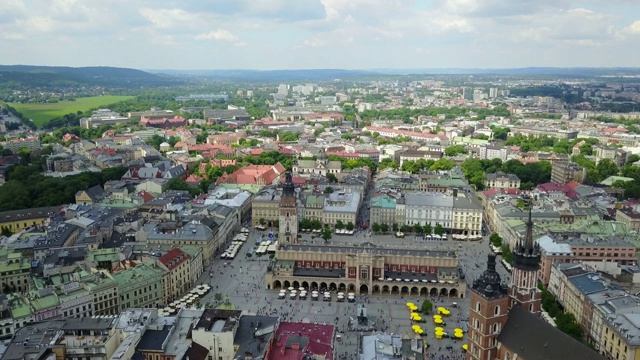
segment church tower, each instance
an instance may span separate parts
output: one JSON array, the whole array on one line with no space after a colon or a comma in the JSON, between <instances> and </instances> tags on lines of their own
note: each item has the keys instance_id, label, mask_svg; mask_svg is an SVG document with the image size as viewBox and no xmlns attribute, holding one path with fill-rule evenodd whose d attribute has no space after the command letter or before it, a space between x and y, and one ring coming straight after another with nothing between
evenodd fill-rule
<instances>
[{"instance_id":1,"label":"church tower","mask_svg":"<svg viewBox=\"0 0 640 360\"><path fill-rule=\"evenodd\" d=\"M508 288L506 284L501 282L500 276L496 270L496 255L492 253L488 255L487 268L479 278L473 281L471 288L468 339L469 348L466 354L466 360L495 360L498 353L498 343L497 339L508 318L509 306L509 301Z\"/></svg>"},{"instance_id":2,"label":"church tower","mask_svg":"<svg viewBox=\"0 0 640 360\"><path fill-rule=\"evenodd\" d=\"M511 307L520 306L535 314L539 314L541 310L541 292L537 286L537 275L540 265L540 252L539 245L533 243L533 223L531 214L532 202L530 198L528 202L529 208L528 219L526 223L526 231L524 240L518 243L513 252L512 277L509 292L511 299Z\"/></svg>"},{"instance_id":3,"label":"church tower","mask_svg":"<svg viewBox=\"0 0 640 360\"><path fill-rule=\"evenodd\" d=\"M297 205L296 207L297 200L295 193L295 187L292 181L292 175L290 171L287 171L285 177L285 182L283 186L283 190L280 203L279 216L279 234L278 238L281 244L286 244L297 243L298 227Z\"/></svg>"}]
</instances>

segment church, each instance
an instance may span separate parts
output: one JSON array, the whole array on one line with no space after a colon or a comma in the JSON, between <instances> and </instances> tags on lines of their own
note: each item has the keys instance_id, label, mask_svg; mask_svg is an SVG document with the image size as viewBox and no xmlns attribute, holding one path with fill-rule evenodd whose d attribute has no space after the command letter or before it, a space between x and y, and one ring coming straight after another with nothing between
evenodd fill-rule
<instances>
[{"instance_id":1,"label":"church","mask_svg":"<svg viewBox=\"0 0 640 360\"><path fill-rule=\"evenodd\" d=\"M541 307L541 292L537 287L537 273L540 261L540 250L533 240L533 223L531 217L531 208L529 213L524 241L520 242L513 251L512 276L510 285L503 283L496 269L496 255L492 254L488 255L487 268L479 278L473 281L471 286L467 360L551 360L555 359L570 360L604 360L605 358L587 346L549 324L540 317Z\"/></svg>"}]
</instances>

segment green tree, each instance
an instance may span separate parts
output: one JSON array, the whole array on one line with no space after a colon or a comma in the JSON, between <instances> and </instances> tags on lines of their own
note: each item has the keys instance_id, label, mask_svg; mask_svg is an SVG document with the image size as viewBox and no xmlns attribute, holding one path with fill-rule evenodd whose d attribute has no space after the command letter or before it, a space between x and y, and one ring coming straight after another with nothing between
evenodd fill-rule
<instances>
[{"instance_id":1,"label":"green tree","mask_svg":"<svg viewBox=\"0 0 640 360\"><path fill-rule=\"evenodd\" d=\"M494 139L505 140L507 140L508 134L510 132L510 128L506 127L504 128L498 127L494 127L492 128L493 132L493 135Z\"/></svg>"},{"instance_id":2,"label":"green tree","mask_svg":"<svg viewBox=\"0 0 640 360\"><path fill-rule=\"evenodd\" d=\"M334 192L334 189L331 187L327 187L324 189L324 193L326 194L330 194Z\"/></svg>"},{"instance_id":3,"label":"green tree","mask_svg":"<svg viewBox=\"0 0 640 360\"><path fill-rule=\"evenodd\" d=\"M379 224L376 222L374 222L371 227L372 231L376 233L379 232L380 232L381 229Z\"/></svg>"},{"instance_id":4,"label":"green tree","mask_svg":"<svg viewBox=\"0 0 640 360\"><path fill-rule=\"evenodd\" d=\"M503 243L501 247L502 258L508 263L511 264L513 261L513 254L511 250L507 244L505 243Z\"/></svg>"},{"instance_id":5,"label":"green tree","mask_svg":"<svg viewBox=\"0 0 640 360\"><path fill-rule=\"evenodd\" d=\"M331 173L328 173L326 176L327 180L332 183L338 183L338 180L335 174Z\"/></svg>"},{"instance_id":6,"label":"green tree","mask_svg":"<svg viewBox=\"0 0 640 360\"><path fill-rule=\"evenodd\" d=\"M445 230L442 225L438 224L437 223L434 229L434 233L438 235L443 235L445 232Z\"/></svg>"},{"instance_id":7,"label":"green tree","mask_svg":"<svg viewBox=\"0 0 640 360\"><path fill-rule=\"evenodd\" d=\"M341 220L337 220L335 226L336 229L344 229L345 225L344 224Z\"/></svg>"},{"instance_id":8,"label":"green tree","mask_svg":"<svg viewBox=\"0 0 640 360\"><path fill-rule=\"evenodd\" d=\"M423 314L430 314L433 308L433 306L432 302L428 300L424 300L422 304L421 305L420 309Z\"/></svg>"},{"instance_id":9,"label":"green tree","mask_svg":"<svg viewBox=\"0 0 640 360\"><path fill-rule=\"evenodd\" d=\"M183 179L179 178L171 178L167 183L166 189L169 190L184 190L188 191L192 189L191 188Z\"/></svg>"},{"instance_id":10,"label":"green tree","mask_svg":"<svg viewBox=\"0 0 640 360\"><path fill-rule=\"evenodd\" d=\"M393 233L394 232L398 232L399 228L398 224L397 223L393 223L392 226Z\"/></svg>"},{"instance_id":11,"label":"green tree","mask_svg":"<svg viewBox=\"0 0 640 360\"><path fill-rule=\"evenodd\" d=\"M221 293L217 293L214 295L214 299L217 301L221 301L223 299L223 295Z\"/></svg>"},{"instance_id":12,"label":"green tree","mask_svg":"<svg viewBox=\"0 0 640 360\"><path fill-rule=\"evenodd\" d=\"M636 163L634 162L640 161L640 155L636 154L631 154L633 155L629 155L627 159L626 164L630 165L631 164Z\"/></svg>"},{"instance_id":13,"label":"green tree","mask_svg":"<svg viewBox=\"0 0 640 360\"><path fill-rule=\"evenodd\" d=\"M409 227L408 225L404 224L400 226L400 232L407 233L408 233L410 228Z\"/></svg>"},{"instance_id":14,"label":"green tree","mask_svg":"<svg viewBox=\"0 0 640 360\"><path fill-rule=\"evenodd\" d=\"M612 160L608 159L603 159L598 162L596 166L596 170L599 175L601 181L611 176L619 175L619 170L616 164Z\"/></svg>"},{"instance_id":15,"label":"green tree","mask_svg":"<svg viewBox=\"0 0 640 360\"><path fill-rule=\"evenodd\" d=\"M460 145L454 145L447 147L444 152L446 156L456 156L460 154L467 154L468 152L464 146Z\"/></svg>"},{"instance_id":16,"label":"green tree","mask_svg":"<svg viewBox=\"0 0 640 360\"><path fill-rule=\"evenodd\" d=\"M433 229L430 223L426 223L423 228L424 234L429 235L431 235L433 233Z\"/></svg>"},{"instance_id":17,"label":"green tree","mask_svg":"<svg viewBox=\"0 0 640 360\"><path fill-rule=\"evenodd\" d=\"M424 227L423 227L419 224L414 224L412 227L414 232L417 234L422 234L424 231Z\"/></svg>"},{"instance_id":18,"label":"green tree","mask_svg":"<svg viewBox=\"0 0 640 360\"><path fill-rule=\"evenodd\" d=\"M444 171L445 170L450 170L456 166L456 164L453 160L445 158L441 158L436 161L429 169L432 170Z\"/></svg>"},{"instance_id":19,"label":"green tree","mask_svg":"<svg viewBox=\"0 0 640 360\"><path fill-rule=\"evenodd\" d=\"M389 228L389 225L385 223L381 223L383 224L380 224L380 229L382 233L384 233L388 232Z\"/></svg>"},{"instance_id":20,"label":"green tree","mask_svg":"<svg viewBox=\"0 0 640 360\"><path fill-rule=\"evenodd\" d=\"M346 229L350 231L353 230L354 230L355 227L353 223L352 222L348 222L346 225Z\"/></svg>"},{"instance_id":21,"label":"green tree","mask_svg":"<svg viewBox=\"0 0 640 360\"><path fill-rule=\"evenodd\" d=\"M396 162L389 158L386 158L381 161L380 162L378 166L379 169L382 170L386 168L391 168L396 169L398 168L398 164Z\"/></svg>"},{"instance_id":22,"label":"green tree","mask_svg":"<svg viewBox=\"0 0 640 360\"><path fill-rule=\"evenodd\" d=\"M332 238L332 233L331 229L327 228L324 228L321 236L324 241L327 242Z\"/></svg>"},{"instance_id":23,"label":"green tree","mask_svg":"<svg viewBox=\"0 0 640 360\"><path fill-rule=\"evenodd\" d=\"M259 221L260 225L265 226L266 224L266 222L264 218L260 218Z\"/></svg>"},{"instance_id":24,"label":"green tree","mask_svg":"<svg viewBox=\"0 0 640 360\"><path fill-rule=\"evenodd\" d=\"M490 242L493 246L500 247L502 246L502 239L497 233L493 233L489 238Z\"/></svg>"}]
</instances>

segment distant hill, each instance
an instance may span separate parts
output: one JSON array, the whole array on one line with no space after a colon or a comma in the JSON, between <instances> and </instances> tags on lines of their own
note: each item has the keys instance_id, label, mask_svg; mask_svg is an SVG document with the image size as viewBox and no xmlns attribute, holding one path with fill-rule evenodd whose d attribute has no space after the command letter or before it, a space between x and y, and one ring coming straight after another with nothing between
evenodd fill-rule
<instances>
[{"instance_id":1,"label":"distant hill","mask_svg":"<svg viewBox=\"0 0 640 360\"><path fill-rule=\"evenodd\" d=\"M493 74L498 75L544 75L567 76L589 77L602 76L609 76L640 75L640 68L618 67L603 68L593 67L576 67L572 68L556 67L528 67L526 68L483 69L477 68L438 68L416 69L372 69L371 72L386 75L401 75L422 74L445 75L467 75L485 74L489 75Z\"/></svg>"},{"instance_id":2,"label":"distant hill","mask_svg":"<svg viewBox=\"0 0 640 360\"><path fill-rule=\"evenodd\" d=\"M175 77L171 77L154 74L139 70L126 68L106 67L59 67L20 65L0 65L0 81L6 82L10 81L14 81L33 86L64 85L80 84L110 86L134 86L167 85L172 84L178 81Z\"/></svg>"},{"instance_id":3,"label":"distant hill","mask_svg":"<svg viewBox=\"0 0 640 360\"><path fill-rule=\"evenodd\" d=\"M149 72L160 73L179 76L200 77L206 77L224 80L255 82L268 82L291 81L295 80L302 81L325 81L339 79L346 79L358 77L375 76L382 75L376 72L361 70L329 69L311 69L289 70L248 70L239 69L235 70L148 70Z\"/></svg>"}]
</instances>

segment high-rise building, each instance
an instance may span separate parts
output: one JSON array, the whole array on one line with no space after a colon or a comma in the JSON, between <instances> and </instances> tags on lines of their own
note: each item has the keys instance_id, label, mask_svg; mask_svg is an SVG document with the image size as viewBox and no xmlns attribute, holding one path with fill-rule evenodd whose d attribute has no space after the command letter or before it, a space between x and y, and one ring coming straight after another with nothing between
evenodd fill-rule
<instances>
[{"instance_id":1,"label":"high-rise building","mask_svg":"<svg viewBox=\"0 0 640 360\"><path fill-rule=\"evenodd\" d=\"M498 97L498 89L496 88L490 88L489 91L489 98L494 98Z\"/></svg>"},{"instance_id":2,"label":"high-rise building","mask_svg":"<svg viewBox=\"0 0 640 360\"><path fill-rule=\"evenodd\" d=\"M295 187L292 181L292 173L287 170L285 177L285 182L283 186L283 190L280 202L279 227L279 240L286 244L297 243L298 227L297 202L295 192Z\"/></svg>"},{"instance_id":3,"label":"high-rise building","mask_svg":"<svg viewBox=\"0 0 640 360\"><path fill-rule=\"evenodd\" d=\"M466 100L473 100L474 93L472 88L470 87L463 87L462 90L463 91L462 98Z\"/></svg>"}]
</instances>

